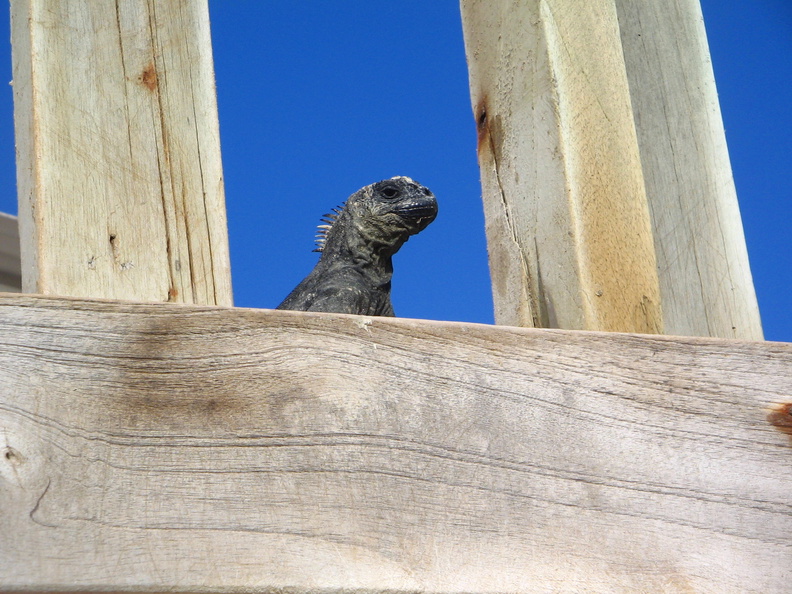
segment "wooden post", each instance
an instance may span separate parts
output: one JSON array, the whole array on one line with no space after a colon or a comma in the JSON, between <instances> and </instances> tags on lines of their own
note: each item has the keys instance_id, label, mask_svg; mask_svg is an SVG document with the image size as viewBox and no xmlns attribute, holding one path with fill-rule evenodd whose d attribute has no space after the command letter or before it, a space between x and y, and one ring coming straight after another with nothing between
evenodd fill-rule
<instances>
[{"instance_id":1,"label":"wooden post","mask_svg":"<svg viewBox=\"0 0 792 594\"><path fill-rule=\"evenodd\" d=\"M650 223L615 10L611 0L499 2L462 0L461 4L473 107L479 130L479 153L497 324L643 332L663 332L658 281Z\"/></svg>"},{"instance_id":2,"label":"wooden post","mask_svg":"<svg viewBox=\"0 0 792 594\"><path fill-rule=\"evenodd\" d=\"M670 0L666 2L636 2L632 0L616 0L623 48L648 199L652 215L665 328L668 334L729 337L761 341L763 334L751 274L699 0Z\"/></svg>"},{"instance_id":3,"label":"wooden post","mask_svg":"<svg viewBox=\"0 0 792 594\"><path fill-rule=\"evenodd\" d=\"M107 298L231 305L232 296L216 104L206 0L73 0L15 0L11 1L15 113L23 285L26 292Z\"/></svg>"},{"instance_id":4,"label":"wooden post","mask_svg":"<svg viewBox=\"0 0 792 594\"><path fill-rule=\"evenodd\" d=\"M470 76L471 95L479 130L479 151L497 323L605 330L658 331L675 334L762 339L762 335L698 0L653 4L620 0L499 2L461 0Z\"/></svg>"},{"instance_id":5,"label":"wooden post","mask_svg":"<svg viewBox=\"0 0 792 594\"><path fill-rule=\"evenodd\" d=\"M21 278L20 257L19 236L17 218L13 216L2 213L0 213L0 292L19 292L21 289Z\"/></svg>"}]
</instances>

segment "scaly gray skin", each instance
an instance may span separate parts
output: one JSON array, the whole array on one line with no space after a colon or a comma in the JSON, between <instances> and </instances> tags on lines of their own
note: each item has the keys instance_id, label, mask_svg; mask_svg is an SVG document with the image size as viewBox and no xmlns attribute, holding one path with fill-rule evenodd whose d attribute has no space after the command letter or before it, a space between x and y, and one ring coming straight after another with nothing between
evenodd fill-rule
<instances>
[{"instance_id":1,"label":"scaly gray skin","mask_svg":"<svg viewBox=\"0 0 792 594\"><path fill-rule=\"evenodd\" d=\"M392 257L408 239L428 226L437 216L437 202L431 191L407 177L395 177L365 187L353 194L336 214L326 215L326 225L320 226L317 251L321 251L321 257L312 271L287 297L277 309L345 313L365 315L394 316L390 295L393 270Z\"/></svg>"}]
</instances>

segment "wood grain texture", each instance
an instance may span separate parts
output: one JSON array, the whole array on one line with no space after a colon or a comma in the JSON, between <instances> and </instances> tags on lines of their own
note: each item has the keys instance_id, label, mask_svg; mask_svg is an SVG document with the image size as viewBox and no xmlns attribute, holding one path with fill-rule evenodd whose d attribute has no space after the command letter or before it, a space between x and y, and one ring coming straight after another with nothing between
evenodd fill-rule
<instances>
[{"instance_id":1,"label":"wood grain texture","mask_svg":"<svg viewBox=\"0 0 792 594\"><path fill-rule=\"evenodd\" d=\"M20 243L17 217L0 212L0 292L21 292L21 276Z\"/></svg>"},{"instance_id":2,"label":"wood grain texture","mask_svg":"<svg viewBox=\"0 0 792 594\"><path fill-rule=\"evenodd\" d=\"M0 304L0 589L213 590L500 592L787 592L792 576L792 439L783 429L792 396L792 344L525 329L350 316L183 306L142 305L6 296Z\"/></svg>"},{"instance_id":3,"label":"wood grain texture","mask_svg":"<svg viewBox=\"0 0 792 594\"><path fill-rule=\"evenodd\" d=\"M12 4L12 28L15 119L24 290L37 293L141 300L231 305L230 271L214 80L206 0L73 0L15 0Z\"/></svg>"},{"instance_id":4,"label":"wood grain texture","mask_svg":"<svg viewBox=\"0 0 792 594\"><path fill-rule=\"evenodd\" d=\"M664 3L616 0L619 22L645 181L652 217L666 333L760 340L763 334L747 253L703 20L699 0L673 0Z\"/></svg>"},{"instance_id":5,"label":"wood grain texture","mask_svg":"<svg viewBox=\"0 0 792 594\"><path fill-rule=\"evenodd\" d=\"M570 0L542 0L491 2L480 0L461 0L461 5L472 100L479 131L479 152L496 320L498 324L616 331L663 332L653 240L615 8L611 0L599 0L583 3Z\"/></svg>"}]
</instances>

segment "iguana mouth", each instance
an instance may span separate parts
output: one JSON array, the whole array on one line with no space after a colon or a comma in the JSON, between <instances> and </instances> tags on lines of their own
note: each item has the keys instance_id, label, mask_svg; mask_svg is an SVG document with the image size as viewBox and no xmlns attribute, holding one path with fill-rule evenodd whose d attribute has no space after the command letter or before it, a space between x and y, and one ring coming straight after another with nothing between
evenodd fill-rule
<instances>
[{"instance_id":1,"label":"iguana mouth","mask_svg":"<svg viewBox=\"0 0 792 594\"><path fill-rule=\"evenodd\" d=\"M438 210L436 202L432 201L431 203L418 204L412 205L399 211L399 215L403 218L411 220L424 227L430 223L436 218Z\"/></svg>"},{"instance_id":2,"label":"iguana mouth","mask_svg":"<svg viewBox=\"0 0 792 594\"><path fill-rule=\"evenodd\" d=\"M425 228L433 221L435 217L434 216L430 217L420 217L415 220L417 226L418 226L419 230L423 230Z\"/></svg>"}]
</instances>

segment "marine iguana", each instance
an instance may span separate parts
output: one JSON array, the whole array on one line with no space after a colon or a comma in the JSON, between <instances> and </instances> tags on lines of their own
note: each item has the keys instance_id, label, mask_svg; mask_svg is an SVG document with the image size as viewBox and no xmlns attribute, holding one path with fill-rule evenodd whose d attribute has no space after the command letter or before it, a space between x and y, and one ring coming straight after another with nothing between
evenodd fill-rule
<instances>
[{"instance_id":1,"label":"marine iguana","mask_svg":"<svg viewBox=\"0 0 792 594\"><path fill-rule=\"evenodd\" d=\"M438 209L436 199L430 190L407 177L397 176L367 186L352 194L344 204L325 215L318 229L316 251L321 252L319 261L307 277L287 296L277 309L345 313L382 316L394 316L390 295L393 270L392 257L411 236L423 230L435 219Z\"/></svg>"}]
</instances>

